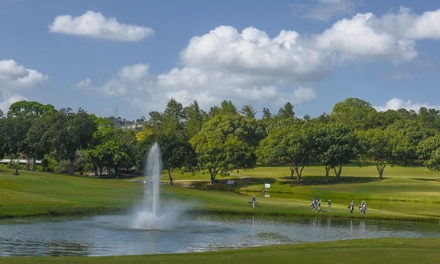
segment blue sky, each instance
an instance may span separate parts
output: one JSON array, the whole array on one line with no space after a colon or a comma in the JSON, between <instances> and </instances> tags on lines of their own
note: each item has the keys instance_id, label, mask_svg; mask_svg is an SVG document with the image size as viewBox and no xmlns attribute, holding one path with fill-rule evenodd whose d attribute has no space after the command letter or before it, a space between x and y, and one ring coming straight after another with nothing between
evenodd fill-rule
<instances>
[{"instance_id":1,"label":"blue sky","mask_svg":"<svg viewBox=\"0 0 440 264\"><path fill-rule=\"evenodd\" d=\"M416 109L422 106L440 109L438 84L440 67L440 3L436 1L370 1L331 0L289 1L43 1L1 0L0 6L0 107L4 110L14 101L26 99L52 104L58 107L82 108L100 116L119 115L133 120L153 110L162 110L171 97L187 105L195 99L205 110L225 99L231 100L238 106L251 103L260 113L262 107L268 107L274 112L287 101L294 103L297 116L308 114L314 116L331 111L334 104L348 97L358 97L368 101L380 110L401 108Z\"/></svg>"}]
</instances>

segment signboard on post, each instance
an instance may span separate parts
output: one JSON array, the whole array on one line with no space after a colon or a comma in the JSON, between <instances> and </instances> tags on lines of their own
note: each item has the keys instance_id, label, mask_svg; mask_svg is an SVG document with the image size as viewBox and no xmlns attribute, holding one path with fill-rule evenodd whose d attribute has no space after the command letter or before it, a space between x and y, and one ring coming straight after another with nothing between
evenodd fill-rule
<instances>
[{"instance_id":1,"label":"signboard on post","mask_svg":"<svg viewBox=\"0 0 440 264\"><path fill-rule=\"evenodd\" d=\"M265 184L265 189L270 189L270 184L266 183Z\"/></svg>"}]
</instances>

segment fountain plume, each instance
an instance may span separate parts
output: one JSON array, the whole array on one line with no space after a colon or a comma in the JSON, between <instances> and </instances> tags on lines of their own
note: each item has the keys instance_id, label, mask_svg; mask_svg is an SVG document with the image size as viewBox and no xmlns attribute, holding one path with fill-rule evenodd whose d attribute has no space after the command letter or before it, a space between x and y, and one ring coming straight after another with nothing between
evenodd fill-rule
<instances>
[{"instance_id":1,"label":"fountain plume","mask_svg":"<svg viewBox=\"0 0 440 264\"><path fill-rule=\"evenodd\" d=\"M154 143L150 149L146 161L146 165L144 171L144 195L142 200L135 210L132 227L142 229L165 229L173 227L177 222L178 219L183 211L183 207L177 201L173 204L161 204L160 197L160 178L162 170L162 164L160 148L158 144Z\"/></svg>"}]
</instances>

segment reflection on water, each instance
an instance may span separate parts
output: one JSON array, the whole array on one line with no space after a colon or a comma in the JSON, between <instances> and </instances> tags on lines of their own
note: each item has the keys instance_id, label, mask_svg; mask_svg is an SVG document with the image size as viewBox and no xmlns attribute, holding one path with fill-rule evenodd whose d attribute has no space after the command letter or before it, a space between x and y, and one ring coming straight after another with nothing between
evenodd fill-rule
<instances>
[{"instance_id":1,"label":"reflection on water","mask_svg":"<svg viewBox=\"0 0 440 264\"><path fill-rule=\"evenodd\" d=\"M18 220L0 221L0 256L97 256L172 253L215 250L286 243L291 243L363 238L386 237L440 237L440 225L431 223L377 221L363 220L320 218L287 218L275 217L267 218L257 217L201 216L194 219L182 220L182 225L169 230L150 230L127 228L130 220L127 216L95 216L97 217Z\"/></svg>"}]
</instances>

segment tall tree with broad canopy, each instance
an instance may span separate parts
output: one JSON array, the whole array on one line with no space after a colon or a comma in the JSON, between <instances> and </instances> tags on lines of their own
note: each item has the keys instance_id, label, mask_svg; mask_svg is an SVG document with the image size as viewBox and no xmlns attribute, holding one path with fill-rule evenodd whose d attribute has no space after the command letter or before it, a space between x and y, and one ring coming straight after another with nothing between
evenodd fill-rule
<instances>
[{"instance_id":1,"label":"tall tree with broad canopy","mask_svg":"<svg viewBox=\"0 0 440 264\"><path fill-rule=\"evenodd\" d=\"M211 185L215 183L216 176L220 173L222 175L226 175L232 170L243 168L250 168L255 166L256 157L255 154L255 148L261 138L257 129L256 121L252 119L246 119L237 114L218 114L204 124L201 131L194 136L190 141L197 155L198 164L201 168L209 171L211 180Z\"/></svg>"},{"instance_id":2,"label":"tall tree with broad canopy","mask_svg":"<svg viewBox=\"0 0 440 264\"><path fill-rule=\"evenodd\" d=\"M93 136L97 129L97 124L93 116L89 115L83 110L79 109L77 113L72 112L71 109L61 109L50 117L51 126L46 132L46 136L51 139L51 144L54 151L53 153L58 162L59 161L67 159L70 161L69 172L71 175L73 172L73 162L74 164L76 150L82 149L86 149L93 140Z\"/></svg>"},{"instance_id":3,"label":"tall tree with broad canopy","mask_svg":"<svg viewBox=\"0 0 440 264\"><path fill-rule=\"evenodd\" d=\"M8 133L6 133L5 141L7 142L8 150L9 155L14 159L21 153L26 155L28 159L28 170L29 168L30 159L33 158L35 164L35 154L29 147L26 141L25 142L27 132L31 126L33 120L38 117L50 115L56 111L52 105L44 105L34 101L19 101L11 105L7 114L7 118L6 125L8 129ZM18 169L16 169L16 174L18 174Z\"/></svg>"},{"instance_id":4,"label":"tall tree with broad canopy","mask_svg":"<svg viewBox=\"0 0 440 264\"><path fill-rule=\"evenodd\" d=\"M337 122L345 124L353 128L358 129L365 130L365 129L377 127L378 124L377 119L378 114L376 110L371 105L371 104L363 100L356 98L348 98L342 102L337 103L333 108L331 115L332 119Z\"/></svg>"},{"instance_id":5,"label":"tall tree with broad canopy","mask_svg":"<svg viewBox=\"0 0 440 264\"><path fill-rule=\"evenodd\" d=\"M295 172L297 183L300 183L301 178L304 167L312 160L313 154L313 145L311 141L312 139L311 131L309 127L297 125L291 125L278 130L271 131L267 137L261 141L257 151L257 155L262 163L285 162L288 164L290 171L290 177L293 179Z\"/></svg>"},{"instance_id":6,"label":"tall tree with broad canopy","mask_svg":"<svg viewBox=\"0 0 440 264\"><path fill-rule=\"evenodd\" d=\"M396 164L403 163L407 160L410 147L409 141L407 137L393 130L388 129L384 130L377 128L359 132L360 146L362 150L363 156L374 160L379 174L379 179L382 180L385 167L389 164Z\"/></svg>"},{"instance_id":7,"label":"tall tree with broad canopy","mask_svg":"<svg viewBox=\"0 0 440 264\"><path fill-rule=\"evenodd\" d=\"M337 180L339 181L342 171L342 166L348 163L352 159L356 158L357 155L358 139L355 132L347 126L340 124L317 124L313 129L312 135L315 146L311 148L317 150L316 155L317 159L325 166L327 183L329 182L329 171L333 168Z\"/></svg>"},{"instance_id":8,"label":"tall tree with broad canopy","mask_svg":"<svg viewBox=\"0 0 440 264\"><path fill-rule=\"evenodd\" d=\"M118 179L121 173L121 169L129 169L135 165L136 149L136 135L134 130L125 130L118 128L111 127L109 131L106 127L104 138L100 140L100 144L93 146L95 147L87 149L87 156L90 162L99 170L99 174L102 175L103 168L107 168L110 174L112 168L113 169L115 178Z\"/></svg>"},{"instance_id":9,"label":"tall tree with broad canopy","mask_svg":"<svg viewBox=\"0 0 440 264\"><path fill-rule=\"evenodd\" d=\"M409 117L406 117L406 119L402 119L395 122L391 125L387 127L387 130L391 130L403 135L409 140L409 149L408 154L410 155L409 159L417 159L417 147L421 141L434 135L439 132L435 128L431 128L424 125L421 121L416 119L416 117L412 118L412 114L408 114Z\"/></svg>"},{"instance_id":10,"label":"tall tree with broad canopy","mask_svg":"<svg viewBox=\"0 0 440 264\"><path fill-rule=\"evenodd\" d=\"M49 136L46 132L50 127L51 125L49 121L50 117L46 116L43 116L32 119L31 125L26 134L26 137L24 141L27 147L27 151L29 156L33 157L33 170L36 171L36 164L35 159L43 159L45 155L49 154L51 150L51 139L47 136Z\"/></svg>"}]
</instances>

